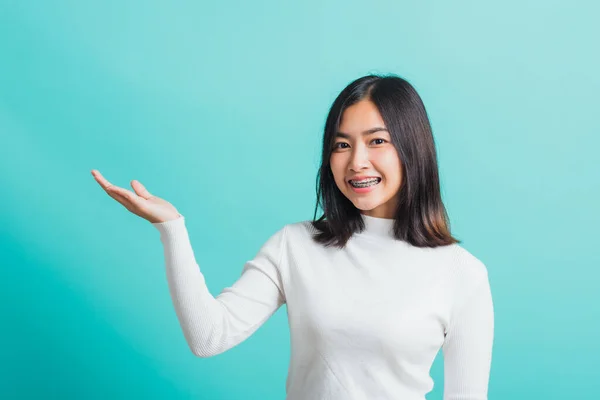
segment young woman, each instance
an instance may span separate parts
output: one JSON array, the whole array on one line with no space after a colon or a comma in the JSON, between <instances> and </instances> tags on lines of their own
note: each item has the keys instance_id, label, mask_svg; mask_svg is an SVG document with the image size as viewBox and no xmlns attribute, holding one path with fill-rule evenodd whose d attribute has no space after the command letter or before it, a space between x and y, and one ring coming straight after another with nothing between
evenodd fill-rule
<instances>
[{"instance_id":1,"label":"young woman","mask_svg":"<svg viewBox=\"0 0 600 400\"><path fill-rule=\"evenodd\" d=\"M493 306L486 266L452 238L440 192L435 146L424 105L413 87L401 77L368 75L349 84L335 100L326 120L317 189L317 205L313 220L287 224L269 238L251 261L245 263L240 279L213 298L195 259L183 217L171 204L149 193L139 181L132 181L133 192L112 185L95 170L91 172L102 187L129 210L151 222L159 232L164 249L169 290L189 348L199 357L215 356L239 344L257 330L282 304L287 304L291 341L291 357L286 385L287 400L354 399L382 399L423 400L434 384L428 372L440 347L444 358L444 400L487 400L494 327ZM315 219L320 205L324 215Z\"/></svg>"}]
</instances>

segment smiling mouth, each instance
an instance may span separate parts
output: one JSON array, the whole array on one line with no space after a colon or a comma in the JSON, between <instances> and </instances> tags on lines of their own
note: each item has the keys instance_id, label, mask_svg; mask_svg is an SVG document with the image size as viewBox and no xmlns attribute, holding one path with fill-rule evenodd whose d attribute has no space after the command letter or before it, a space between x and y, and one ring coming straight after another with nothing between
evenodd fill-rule
<instances>
[{"instance_id":1,"label":"smiling mouth","mask_svg":"<svg viewBox=\"0 0 600 400\"><path fill-rule=\"evenodd\" d=\"M378 177L377 178L373 178L364 180L357 182L358 181L349 180L348 182L352 187L357 188L364 188L374 186L380 183L382 179Z\"/></svg>"}]
</instances>

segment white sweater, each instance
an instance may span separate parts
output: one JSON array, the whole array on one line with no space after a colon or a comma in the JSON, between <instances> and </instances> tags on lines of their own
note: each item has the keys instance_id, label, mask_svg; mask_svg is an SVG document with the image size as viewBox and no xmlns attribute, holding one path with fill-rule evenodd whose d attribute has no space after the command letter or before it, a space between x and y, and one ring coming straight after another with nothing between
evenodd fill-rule
<instances>
[{"instance_id":1,"label":"white sweater","mask_svg":"<svg viewBox=\"0 0 600 400\"><path fill-rule=\"evenodd\" d=\"M287 224L268 239L252 260L246 262L240 278L215 297L210 294L194 255L183 216L175 220L153 224L159 231L164 250L168 283L177 316L190 349L199 357L214 356L236 346L250 336L283 304L287 304L291 342L291 355L286 384L287 400L423 400L434 384L429 372L438 350L443 349L444 367L444 400L486 400L491 360L494 325L493 307L487 271L483 263L458 244L434 248L420 248L395 239L392 234L393 220L363 216L367 228L350 239L344 249L323 246L310 239L314 230L308 221Z\"/></svg>"}]
</instances>

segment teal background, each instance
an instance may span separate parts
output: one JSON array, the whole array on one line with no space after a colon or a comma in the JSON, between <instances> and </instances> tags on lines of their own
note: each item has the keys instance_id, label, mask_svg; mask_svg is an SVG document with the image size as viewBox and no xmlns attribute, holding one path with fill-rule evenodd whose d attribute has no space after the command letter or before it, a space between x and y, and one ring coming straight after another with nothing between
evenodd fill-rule
<instances>
[{"instance_id":1,"label":"teal background","mask_svg":"<svg viewBox=\"0 0 600 400\"><path fill-rule=\"evenodd\" d=\"M185 215L195 253L213 295L232 283L262 243L284 224L312 218L320 140L327 110L337 93L352 80L367 73L396 73L408 79L420 92L430 115L438 148L443 194L455 235L488 267L495 305L496 329L489 399L578 399L598 396L600 314L598 241L600 181L598 164L600 71L598 2L516 1L495 2L439 1L170 2L149 1L35 2L0 0L0 180L1 184L0 273L0 398L7 399L283 399L289 358L289 334L284 306L248 340L224 354L208 359L195 358L185 343L169 298L159 234L149 223L130 213L103 192L89 172L98 168L111 182L130 189L130 180L139 179L151 192L170 201ZM443 365L440 355L431 370L436 385L428 399L442 399Z\"/></svg>"}]
</instances>

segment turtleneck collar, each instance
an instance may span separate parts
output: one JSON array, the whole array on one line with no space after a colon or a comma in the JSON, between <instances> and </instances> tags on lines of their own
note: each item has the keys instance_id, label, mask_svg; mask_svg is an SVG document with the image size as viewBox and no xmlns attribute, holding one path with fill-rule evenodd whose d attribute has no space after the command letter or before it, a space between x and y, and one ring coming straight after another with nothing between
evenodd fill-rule
<instances>
[{"instance_id":1,"label":"turtleneck collar","mask_svg":"<svg viewBox=\"0 0 600 400\"><path fill-rule=\"evenodd\" d=\"M362 218L364 222L365 228L361 233L374 236L389 237L387 238L394 237L393 228L395 219L372 217L361 213Z\"/></svg>"}]
</instances>

